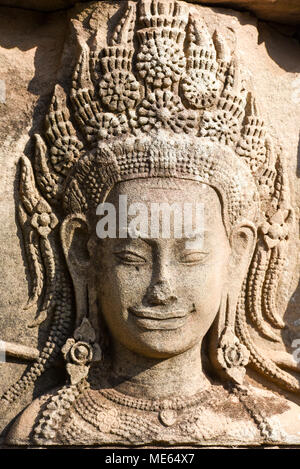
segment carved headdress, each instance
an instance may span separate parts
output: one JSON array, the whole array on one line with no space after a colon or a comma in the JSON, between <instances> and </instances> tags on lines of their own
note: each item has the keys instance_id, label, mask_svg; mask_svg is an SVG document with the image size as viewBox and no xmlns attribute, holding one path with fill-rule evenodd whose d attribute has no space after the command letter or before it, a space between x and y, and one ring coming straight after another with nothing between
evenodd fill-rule
<instances>
[{"instance_id":1,"label":"carved headdress","mask_svg":"<svg viewBox=\"0 0 300 469\"><path fill-rule=\"evenodd\" d=\"M58 222L67 214L92 212L116 182L135 178L166 177L193 179L214 187L222 198L224 209L224 222L228 232L238 220L247 218L258 226L258 242L236 312L234 338L246 348L253 367L285 388L298 392L300 388L298 380L261 355L249 334L248 319L261 335L275 341L279 340L275 330L285 327L276 310L276 287L282 270L287 243L290 212L288 186L279 150L268 134L263 120L259 117L254 97L246 88L237 58L219 33L210 34L203 20L182 2L174 0L140 0L130 2L106 47L100 51L83 48L74 72L69 100L60 85L56 85L46 122L45 140L37 136L34 172L29 160L22 157L20 212L28 253L33 269L33 290L30 306L42 298L38 323L48 315L53 317L50 336L38 360L17 384L3 396L10 402L25 389L54 359L70 333L71 315L71 290L68 279L60 265L59 251L55 248ZM236 355L236 367L241 368L246 364Z\"/></svg>"}]
</instances>

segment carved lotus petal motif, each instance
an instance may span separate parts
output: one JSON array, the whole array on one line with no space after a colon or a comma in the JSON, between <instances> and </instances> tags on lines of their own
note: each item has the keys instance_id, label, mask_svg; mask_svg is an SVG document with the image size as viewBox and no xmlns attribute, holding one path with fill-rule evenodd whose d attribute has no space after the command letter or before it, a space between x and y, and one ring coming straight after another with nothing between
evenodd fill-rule
<instances>
[{"instance_id":1,"label":"carved lotus petal motif","mask_svg":"<svg viewBox=\"0 0 300 469\"><path fill-rule=\"evenodd\" d=\"M81 365L69 363L66 366L67 371L70 377L71 384L76 384L83 380L83 379L87 377L89 371L89 367L84 365Z\"/></svg>"},{"instance_id":2,"label":"carved lotus petal motif","mask_svg":"<svg viewBox=\"0 0 300 469\"><path fill-rule=\"evenodd\" d=\"M44 213L48 213L48 214L52 213L51 207L49 205L45 200L41 199L38 203L36 207L36 212L40 214Z\"/></svg>"},{"instance_id":3,"label":"carved lotus petal motif","mask_svg":"<svg viewBox=\"0 0 300 469\"><path fill-rule=\"evenodd\" d=\"M94 343L93 346L93 362L100 362L102 359L102 351L100 347L97 343Z\"/></svg>"},{"instance_id":4,"label":"carved lotus petal motif","mask_svg":"<svg viewBox=\"0 0 300 469\"><path fill-rule=\"evenodd\" d=\"M76 330L74 333L74 338L77 340L81 340L87 342L92 343L95 341L96 337L94 329L87 318L84 318L81 323L81 324Z\"/></svg>"}]
</instances>

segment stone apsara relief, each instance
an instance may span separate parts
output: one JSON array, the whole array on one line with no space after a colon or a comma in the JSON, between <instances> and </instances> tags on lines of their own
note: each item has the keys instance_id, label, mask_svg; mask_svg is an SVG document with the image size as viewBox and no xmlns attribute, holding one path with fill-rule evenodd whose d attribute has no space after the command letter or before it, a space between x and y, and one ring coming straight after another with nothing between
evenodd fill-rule
<instances>
[{"instance_id":1,"label":"stone apsara relief","mask_svg":"<svg viewBox=\"0 0 300 469\"><path fill-rule=\"evenodd\" d=\"M298 427L289 427L290 422L297 414L299 407L279 392L299 393L300 385L294 360L264 353L249 328L272 344L280 342L284 321L277 309L277 291L284 270L294 223L288 179L282 149L259 114L254 92L244 76L241 60L218 30L211 34L202 18L184 1L141 0L128 3L115 30L104 48L97 48L97 42L82 44L69 91L56 85L46 121L45 134L37 136L34 161L21 157L19 217L32 278L31 293L26 308L37 308L34 327L51 318L50 334L36 361L1 397L2 410L11 405L60 357L64 358L67 376L65 385L34 401L15 422L7 438L8 444L57 445L137 445L152 444L243 445L299 443ZM192 204L196 201L203 203L207 230L203 249L188 252L177 239L98 239L96 235L97 207L105 201L115 202L122 195L135 204L142 200L146 204L163 200L171 203L184 199ZM254 369L262 378L265 388L251 384L244 378L247 369Z\"/></svg>"}]
</instances>

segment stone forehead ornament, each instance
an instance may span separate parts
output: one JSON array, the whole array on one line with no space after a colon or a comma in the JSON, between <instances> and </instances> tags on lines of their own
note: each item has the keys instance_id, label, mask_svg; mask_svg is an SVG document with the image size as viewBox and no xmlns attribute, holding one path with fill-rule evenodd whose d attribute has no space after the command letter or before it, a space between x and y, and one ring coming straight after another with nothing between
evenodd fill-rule
<instances>
[{"instance_id":1,"label":"stone forehead ornament","mask_svg":"<svg viewBox=\"0 0 300 469\"><path fill-rule=\"evenodd\" d=\"M222 199L224 223L228 233L234 225L246 219L258 227L258 239L248 275L245 280L237 307L226 300L216 347L216 365L237 383L242 381L247 363L282 387L298 392L300 382L270 359L263 357L250 335L247 320L264 337L272 341L280 341L278 331L285 325L276 308L277 287L283 270L291 219L288 183L280 152L268 133L251 92L247 90L238 59L219 32L210 33L204 22L186 3L179 1L141 0L129 3L107 46L100 51L83 46L73 76L71 89L67 96L62 87L56 85L46 121L45 139L36 134L36 150L33 168L27 157L22 157L21 166L19 213L33 280L31 297L26 308L38 305L38 316L33 326L40 324L46 317L51 318L50 335L38 359L24 376L2 398L10 402L16 399L56 358L71 332L72 316L72 291L58 247L58 226L65 215L94 213L97 206L117 182L136 178L165 177L196 180L214 187Z\"/></svg>"}]
</instances>

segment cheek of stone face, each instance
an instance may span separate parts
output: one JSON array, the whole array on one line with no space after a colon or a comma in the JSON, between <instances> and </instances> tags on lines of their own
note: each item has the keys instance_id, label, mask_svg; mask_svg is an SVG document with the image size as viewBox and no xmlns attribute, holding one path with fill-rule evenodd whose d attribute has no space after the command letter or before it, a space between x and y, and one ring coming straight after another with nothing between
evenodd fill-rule
<instances>
[{"instance_id":1,"label":"cheek of stone face","mask_svg":"<svg viewBox=\"0 0 300 469\"><path fill-rule=\"evenodd\" d=\"M129 251L130 247L128 242L121 243L117 240L111 239L102 241L97 257L98 273L96 271L98 299L102 313L112 335L126 337L128 330L132 328L129 316L129 308L142 303L148 287L151 282L152 272L152 261L148 258L148 263L127 264L123 264L117 254L120 252L133 252L133 248ZM139 255L150 255L139 250ZM136 336L140 332L139 330L134 332ZM135 252L137 252L136 245Z\"/></svg>"},{"instance_id":2,"label":"cheek of stone face","mask_svg":"<svg viewBox=\"0 0 300 469\"><path fill-rule=\"evenodd\" d=\"M226 277L227 269L226 257L222 256L219 260L216 252L205 265L197 266L188 269L184 268L180 268L178 275L179 280L177 290L178 294L181 298L185 298L186 303L193 305L195 312L193 319L194 329L191 328L191 333L197 334L202 339L210 327L217 314L220 305Z\"/></svg>"}]
</instances>

